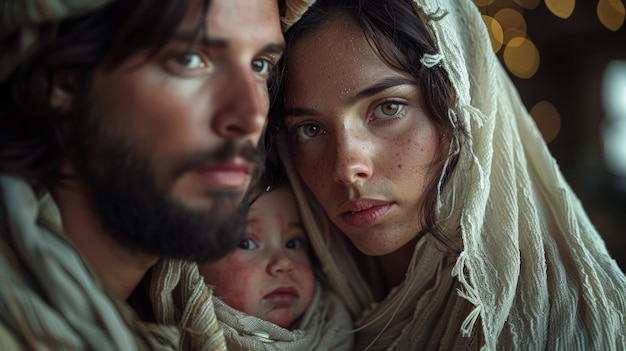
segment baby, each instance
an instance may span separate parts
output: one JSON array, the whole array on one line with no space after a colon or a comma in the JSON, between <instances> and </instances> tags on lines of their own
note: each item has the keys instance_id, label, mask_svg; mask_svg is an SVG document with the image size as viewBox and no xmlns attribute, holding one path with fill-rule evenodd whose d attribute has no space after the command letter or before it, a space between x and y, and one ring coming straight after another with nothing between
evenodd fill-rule
<instances>
[{"instance_id":1,"label":"baby","mask_svg":"<svg viewBox=\"0 0 626 351\"><path fill-rule=\"evenodd\" d=\"M214 302L217 318L223 329L229 351L236 350L262 350L271 344L271 349L290 350L351 350L353 344L352 323L349 313L341 301L316 280L310 254L308 239L302 224L296 200L289 184L284 181L262 192L250 205L246 231L238 247L218 262L200 264L199 269L206 282L214 287Z\"/></svg>"},{"instance_id":2,"label":"baby","mask_svg":"<svg viewBox=\"0 0 626 351\"><path fill-rule=\"evenodd\" d=\"M290 326L302 316L312 302L316 287L315 279L309 257L308 239L302 227L297 206L289 185L284 183L262 194L250 207L246 233L238 247L225 258L215 263L202 265L200 271L208 282L215 286L214 294L223 298L224 302L236 309L286 328Z\"/></svg>"}]
</instances>

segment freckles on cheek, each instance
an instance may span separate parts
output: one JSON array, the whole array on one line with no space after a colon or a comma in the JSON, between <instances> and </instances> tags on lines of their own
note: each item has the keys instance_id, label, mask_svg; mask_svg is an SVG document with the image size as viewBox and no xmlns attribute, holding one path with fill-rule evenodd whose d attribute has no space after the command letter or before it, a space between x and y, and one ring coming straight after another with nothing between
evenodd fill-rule
<instances>
[{"instance_id":1,"label":"freckles on cheek","mask_svg":"<svg viewBox=\"0 0 626 351\"><path fill-rule=\"evenodd\" d=\"M325 158L322 160L304 160L297 165L297 169L305 183L311 190L315 190L314 192L322 191L326 189L329 183L333 181L333 176L330 162Z\"/></svg>"}]
</instances>

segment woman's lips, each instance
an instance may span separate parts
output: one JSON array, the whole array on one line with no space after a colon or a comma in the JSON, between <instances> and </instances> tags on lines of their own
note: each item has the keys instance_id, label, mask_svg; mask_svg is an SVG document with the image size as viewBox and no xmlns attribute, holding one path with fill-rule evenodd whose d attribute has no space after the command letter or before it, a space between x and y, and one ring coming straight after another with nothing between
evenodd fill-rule
<instances>
[{"instance_id":1,"label":"woman's lips","mask_svg":"<svg viewBox=\"0 0 626 351\"><path fill-rule=\"evenodd\" d=\"M298 293L296 289L291 287L283 287L274 290L266 295L265 294L264 299L271 303L275 305L290 305L293 301L299 297Z\"/></svg>"},{"instance_id":2,"label":"woman's lips","mask_svg":"<svg viewBox=\"0 0 626 351\"><path fill-rule=\"evenodd\" d=\"M348 201L341 206L339 215L346 224L355 228L362 229L370 227L374 225L380 221L392 207L394 203L375 200L362 199L352 201Z\"/></svg>"}]
</instances>

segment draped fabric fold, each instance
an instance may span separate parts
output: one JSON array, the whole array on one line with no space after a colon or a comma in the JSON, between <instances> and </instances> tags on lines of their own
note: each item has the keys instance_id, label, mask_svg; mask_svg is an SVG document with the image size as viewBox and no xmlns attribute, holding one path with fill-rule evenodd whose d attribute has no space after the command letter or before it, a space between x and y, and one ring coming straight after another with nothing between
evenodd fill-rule
<instances>
[{"instance_id":1,"label":"draped fabric fold","mask_svg":"<svg viewBox=\"0 0 626 351\"><path fill-rule=\"evenodd\" d=\"M173 260L162 260L153 267L150 288L150 297L156 323L142 322L128 304L117 298L63 234L60 214L49 192L37 197L30 185L16 178L0 175L1 202L0 223L0 319L0 349L5 350L77 350L82 349L105 350L192 350L220 351L226 350L224 338L216 318L211 298L212 292L204 283L195 263Z\"/></svg>"},{"instance_id":2,"label":"draped fabric fold","mask_svg":"<svg viewBox=\"0 0 626 351\"><path fill-rule=\"evenodd\" d=\"M178 343L178 333L175 328L166 326L157 327L142 323L125 303L115 297L105 284L63 235L60 214L49 193L37 197L30 185L16 178L0 175L1 208L0 217L0 326L0 350L78 350L82 349L103 350L175 350Z\"/></svg>"},{"instance_id":3,"label":"draped fabric fold","mask_svg":"<svg viewBox=\"0 0 626 351\"><path fill-rule=\"evenodd\" d=\"M204 278L200 275L196 263L177 260L166 259L159 262L153 268L150 289L150 298L157 323L165 325L176 325L181 334L179 345L179 350L210 351L225 350L226 346L222 331L216 317L212 300L212 290L204 284Z\"/></svg>"},{"instance_id":4,"label":"draped fabric fold","mask_svg":"<svg viewBox=\"0 0 626 351\"><path fill-rule=\"evenodd\" d=\"M213 297L216 314L220 324L223 329L229 351L249 351L270 350L291 351L322 350L345 351L353 349L353 335L351 317L341 301L333 294L325 290L318 283L314 299L306 312L293 330L286 329L272 323L236 310L225 303L219 298Z\"/></svg>"}]
</instances>

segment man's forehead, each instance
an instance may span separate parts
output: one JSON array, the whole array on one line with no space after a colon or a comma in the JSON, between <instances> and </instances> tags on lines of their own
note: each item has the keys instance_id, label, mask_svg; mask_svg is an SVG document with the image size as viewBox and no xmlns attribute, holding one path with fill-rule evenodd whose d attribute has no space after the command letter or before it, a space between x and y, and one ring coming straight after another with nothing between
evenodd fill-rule
<instances>
[{"instance_id":1,"label":"man's forehead","mask_svg":"<svg viewBox=\"0 0 626 351\"><path fill-rule=\"evenodd\" d=\"M211 0L207 12L202 0L193 0L180 26L180 30L194 30L198 25L205 24L209 37L221 38L225 39L243 37L251 39L270 41L283 41L280 26L280 18L277 0Z\"/></svg>"}]
</instances>

